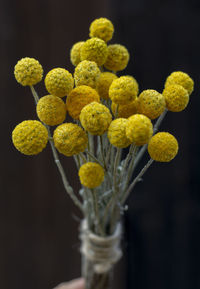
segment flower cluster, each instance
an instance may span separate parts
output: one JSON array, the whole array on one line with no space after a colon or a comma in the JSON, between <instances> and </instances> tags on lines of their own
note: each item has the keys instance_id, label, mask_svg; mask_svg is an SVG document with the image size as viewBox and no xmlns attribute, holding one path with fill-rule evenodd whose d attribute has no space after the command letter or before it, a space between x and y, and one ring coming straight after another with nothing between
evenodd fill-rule
<instances>
[{"instance_id":1,"label":"flower cluster","mask_svg":"<svg viewBox=\"0 0 200 289\"><path fill-rule=\"evenodd\" d=\"M39 120L27 120L17 125L12 134L13 144L21 153L28 155L35 155L41 152L49 141L51 145L56 163L64 181L65 188L76 204L80 207L94 232L105 234L113 232L112 216L119 218L120 212L130 192L152 162L168 162L175 158L178 151L178 143L175 137L167 132L157 132L160 124L167 111L179 112L187 107L194 84L189 75L180 71L173 72L166 80L163 91L159 92L153 89L147 89L140 92L138 83L134 76L126 75L117 75L117 72L124 70L128 64L130 56L126 47L121 44L108 44L114 34L114 27L111 21L105 18L99 18L92 22L89 29L89 38L83 41L79 41L72 46L70 53L71 62L75 67L71 74L67 69L58 67L51 70L45 76L44 83L48 93L39 99L34 87L42 79L43 69L40 63L35 59L26 57L18 61L14 70L16 80L23 86L30 86L37 105L36 110ZM57 151L67 157L73 156L77 166L80 180L83 187L80 193L83 200L83 204L73 191L68 182L59 159ZM146 166L138 175L133 178L135 168L146 149L149 153L150 159ZM121 158L121 149L129 147L129 151L123 160ZM94 210L97 221L91 220L90 211ZM67 114L71 117L71 121L66 121ZM51 135L50 125L54 127Z\"/></svg>"}]
</instances>

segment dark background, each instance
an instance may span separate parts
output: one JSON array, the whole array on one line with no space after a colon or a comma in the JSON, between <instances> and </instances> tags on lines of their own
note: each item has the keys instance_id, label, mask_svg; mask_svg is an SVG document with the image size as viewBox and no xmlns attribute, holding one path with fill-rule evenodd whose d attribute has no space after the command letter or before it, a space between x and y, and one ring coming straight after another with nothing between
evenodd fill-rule
<instances>
[{"instance_id":1,"label":"dark background","mask_svg":"<svg viewBox=\"0 0 200 289\"><path fill-rule=\"evenodd\" d=\"M29 88L22 87L14 80L13 67L19 59L26 56L37 58L43 66L45 74L54 67L64 67L72 72L73 68L69 60L69 50L75 42L88 39L88 29L92 20L99 17L107 17L113 21L115 28L113 43L121 43L127 47L131 56L130 64L123 73L133 75L139 81L140 91L150 88L162 91L165 79L172 71L179 70L187 72L195 81L195 90L192 95L189 105L185 111L178 113L168 113L161 130L167 130L176 136L180 145L179 155L169 164L154 163L150 170L146 173L144 182L139 183L129 200L129 210L125 216L124 221L126 230L123 245L125 256L117 268L116 289L128 288L143 289L200 289L200 238L199 151L200 140L199 133L200 122L199 113L200 102L199 98L200 44L200 0L178 0L170 1L146 0L58 1L36 0L31 2L19 0L0 0L0 53L1 57L0 76L1 96L0 115L1 119L0 204L0 288L9 289L51 289L59 283L80 276L80 263L78 229L80 215L65 192L49 147L42 153L35 157L24 156L16 151L11 142L11 132L16 125L23 120L36 118L34 104ZM79 185L73 162L70 158L62 158L70 181L76 189ZM40 96L46 94L43 83L36 85Z\"/></svg>"}]
</instances>

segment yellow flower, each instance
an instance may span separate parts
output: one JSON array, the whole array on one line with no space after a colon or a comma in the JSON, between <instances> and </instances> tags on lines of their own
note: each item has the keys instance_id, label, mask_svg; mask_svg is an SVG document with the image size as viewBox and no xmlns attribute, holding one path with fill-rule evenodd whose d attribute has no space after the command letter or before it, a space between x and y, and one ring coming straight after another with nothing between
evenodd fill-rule
<instances>
[{"instance_id":1,"label":"yellow flower","mask_svg":"<svg viewBox=\"0 0 200 289\"><path fill-rule=\"evenodd\" d=\"M76 66L81 62L80 55L80 50L82 46L84 43L84 41L82 41L75 43L72 47L70 53L70 57L71 63L75 66Z\"/></svg>"},{"instance_id":2,"label":"yellow flower","mask_svg":"<svg viewBox=\"0 0 200 289\"><path fill-rule=\"evenodd\" d=\"M110 72L102 72L97 80L96 88L101 98L105 99L109 99L109 88L113 80L117 79L117 76L114 74Z\"/></svg>"},{"instance_id":3,"label":"yellow flower","mask_svg":"<svg viewBox=\"0 0 200 289\"><path fill-rule=\"evenodd\" d=\"M100 102L100 98L96 90L90 87L85 85L81 85L73 89L68 96L66 101L67 109L69 113L70 116L75 119L79 119L79 116L84 106L94 101L99 102Z\"/></svg>"},{"instance_id":4,"label":"yellow flower","mask_svg":"<svg viewBox=\"0 0 200 289\"><path fill-rule=\"evenodd\" d=\"M189 100L189 95L187 91L183 86L175 84L176 85L170 85L166 87L163 91L163 95L165 98L167 109L173 112L179 112L185 109L188 104Z\"/></svg>"},{"instance_id":5,"label":"yellow flower","mask_svg":"<svg viewBox=\"0 0 200 289\"><path fill-rule=\"evenodd\" d=\"M151 158L156 161L161 162L168 162L172 160L177 154L178 150L178 143L175 137L172 135L166 132L160 132L156 134L150 139L148 146L148 151Z\"/></svg>"},{"instance_id":6,"label":"yellow flower","mask_svg":"<svg viewBox=\"0 0 200 289\"><path fill-rule=\"evenodd\" d=\"M128 120L124 118L119 118L112 121L108 129L108 138L111 144L119 148L124 148L128 147L131 143L129 139L127 138L126 133L126 127Z\"/></svg>"},{"instance_id":7,"label":"yellow flower","mask_svg":"<svg viewBox=\"0 0 200 289\"><path fill-rule=\"evenodd\" d=\"M47 74L45 78L45 84L47 91L51 94L59 97L63 97L67 95L73 88L74 84L74 80L71 74L66 69L62 68L55 68L50 71Z\"/></svg>"},{"instance_id":8,"label":"yellow flower","mask_svg":"<svg viewBox=\"0 0 200 289\"><path fill-rule=\"evenodd\" d=\"M117 104L127 104L131 102L136 98L138 90L138 88L134 80L129 76L121 76L121 77L114 80L110 86L109 91L109 96L111 100Z\"/></svg>"},{"instance_id":9,"label":"yellow flower","mask_svg":"<svg viewBox=\"0 0 200 289\"><path fill-rule=\"evenodd\" d=\"M162 114L166 107L165 99L163 95L156 91L157 90L147 89L149 90L145 90L139 95L138 100L138 112L145 115L151 119L154 119L158 117Z\"/></svg>"},{"instance_id":10,"label":"yellow flower","mask_svg":"<svg viewBox=\"0 0 200 289\"><path fill-rule=\"evenodd\" d=\"M112 44L108 46L108 55L105 63L104 64L105 68L112 71L120 71L126 68L127 65L130 57L129 54L128 50L123 45L117 44Z\"/></svg>"},{"instance_id":11,"label":"yellow flower","mask_svg":"<svg viewBox=\"0 0 200 289\"><path fill-rule=\"evenodd\" d=\"M107 42L112 39L113 34L114 30L114 28L112 22L106 18L98 18L93 21L90 26L90 32L89 36L92 37L97 37Z\"/></svg>"},{"instance_id":12,"label":"yellow flower","mask_svg":"<svg viewBox=\"0 0 200 289\"><path fill-rule=\"evenodd\" d=\"M93 135L100 135L104 134L107 130L112 120L112 117L110 112L108 108L105 106L101 104L96 102L92 102L84 107L81 112L80 116L80 120L82 125L84 129Z\"/></svg>"},{"instance_id":13,"label":"yellow flower","mask_svg":"<svg viewBox=\"0 0 200 289\"><path fill-rule=\"evenodd\" d=\"M167 78L165 83L165 87L168 87L166 86L177 84L182 86L187 90L189 95L191 94L194 88L194 82L191 77L187 74L183 72L179 71L178 71L171 73Z\"/></svg>"},{"instance_id":14,"label":"yellow flower","mask_svg":"<svg viewBox=\"0 0 200 289\"><path fill-rule=\"evenodd\" d=\"M38 101L36 109L38 117L41 121L48 125L52 126L60 124L65 120L66 116L66 106L62 99L56 96L51 95L47 95L43 97Z\"/></svg>"},{"instance_id":15,"label":"yellow flower","mask_svg":"<svg viewBox=\"0 0 200 289\"><path fill-rule=\"evenodd\" d=\"M112 101L111 108L111 109L113 113L114 116L116 112L116 108L117 110L117 117L126 118L128 118L133 115L137 113L138 112L137 107L138 109L138 99L136 96L135 100L127 104L122 105L118 105L118 107L117 109L117 104L113 102Z\"/></svg>"},{"instance_id":16,"label":"yellow flower","mask_svg":"<svg viewBox=\"0 0 200 289\"><path fill-rule=\"evenodd\" d=\"M12 139L13 143L17 150L26 155L36 155L42 151L46 146L48 141L48 132L45 126L40 122L36 120L27 120L22 122L16 126L12 133Z\"/></svg>"},{"instance_id":17,"label":"yellow flower","mask_svg":"<svg viewBox=\"0 0 200 289\"><path fill-rule=\"evenodd\" d=\"M33 58L25 57L18 61L14 69L14 74L17 81L19 83L24 86L31 86L36 84L42 80L43 74L43 69L41 65L37 60Z\"/></svg>"},{"instance_id":18,"label":"yellow flower","mask_svg":"<svg viewBox=\"0 0 200 289\"><path fill-rule=\"evenodd\" d=\"M76 86L85 85L89 86L93 88L96 88L96 84L97 80L101 73L96 63L93 61L83 60L85 61L82 61L76 66L74 74L75 84Z\"/></svg>"},{"instance_id":19,"label":"yellow flower","mask_svg":"<svg viewBox=\"0 0 200 289\"><path fill-rule=\"evenodd\" d=\"M134 141L135 145L140 146L145 144L148 143L153 133L153 126L150 119L144 115L140 114L136 114L128 118L127 126L126 127L126 135L129 140L133 143Z\"/></svg>"},{"instance_id":20,"label":"yellow flower","mask_svg":"<svg viewBox=\"0 0 200 289\"><path fill-rule=\"evenodd\" d=\"M88 138L86 133L82 128L75 124L71 123L66 123L59 125L54 131L53 138L55 147L56 147L59 152L66 156L70 156L78 154L86 149L88 141Z\"/></svg>"},{"instance_id":21,"label":"yellow flower","mask_svg":"<svg viewBox=\"0 0 200 289\"><path fill-rule=\"evenodd\" d=\"M83 60L87 60L96 62L98 66L102 66L105 62L107 58L108 52L107 44L102 40L98 38L94 37L95 38L88 39L81 47L80 54L82 62Z\"/></svg>"},{"instance_id":22,"label":"yellow flower","mask_svg":"<svg viewBox=\"0 0 200 289\"><path fill-rule=\"evenodd\" d=\"M79 176L81 184L84 186L92 189L98 187L103 182L104 178L104 169L97 163L91 162L87 162L80 167L79 172Z\"/></svg>"}]
</instances>

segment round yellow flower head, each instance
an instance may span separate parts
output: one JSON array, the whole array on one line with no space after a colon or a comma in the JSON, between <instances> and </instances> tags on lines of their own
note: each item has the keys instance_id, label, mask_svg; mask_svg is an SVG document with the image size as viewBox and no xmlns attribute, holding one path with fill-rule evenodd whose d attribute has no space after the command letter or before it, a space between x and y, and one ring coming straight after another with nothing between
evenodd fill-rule
<instances>
[{"instance_id":1,"label":"round yellow flower head","mask_svg":"<svg viewBox=\"0 0 200 289\"><path fill-rule=\"evenodd\" d=\"M100 102L100 98L96 90L90 87L85 85L81 85L73 89L68 96L66 101L67 109L69 113L70 116L75 119L79 119L79 116L84 106L94 101L99 102Z\"/></svg>"},{"instance_id":2,"label":"round yellow flower head","mask_svg":"<svg viewBox=\"0 0 200 289\"><path fill-rule=\"evenodd\" d=\"M82 46L84 43L84 41L80 41L80 42L75 43L72 47L70 51L70 57L71 63L75 66L77 66L81 61L80 54L80 50Z\"/></svg>"},{"instance_id":3,"label":"round yellow flower head","mask_svg":"<svg viewBox=\"0 0 200 289\"><path fill-rule=\"evenodd\" d=\"M100 186L104 179L104 169L97 163L91 162L87 162L80 167L79 172L79 176L81 184L86 187L92 189L97 187Z\"/></svg>"},{"instance_id":4,"label":"round yellow flower head","mask_svg":"<svg viewBox=\"0 0 200 289\"><path fill-rule=\"evenodd\" d=\"M177 155L178 149L178 143L175 137L172 135L166 132L160 132L156 134L150 139L148 146L148 151L151 158L156 161L161 162L168 162L172 160Z\"/></svg>"},{"instance_id":5,"label":"round yellow flower head","mask_svg":"<svg viewBox=\"0 0 200 289\"><path fill-rule=\"evenodd\" d=\"M191 77L187 74L183 72L179 71L178 71L171 73L167 78L165 83L165 87L168 87L166 86L177 84L182 86L187 90L189 95L191 94L194 88L194 82Z\"/></svg>"},{"instance_id":6,"label":"round yellow flower head","mask_svg":"<svg viewBox=\"0 0 200 289\"><path fill-rule=\"evenodd\" d=\"M163 95L165 98L167 109L173 112L179 112L185 109L188 104L189 100L189 95L186 89L182 86L176 84L174 85L170 85L166 87L163 91Z\"/></svg>"},{"instance_id":7,"label":"round yellow flower head","mask_svg":"<svg viewBox=\"0 0 200 289\"><path fill-rule=\"evenodd\" d=\"M105 106L101 104L96 102L92 102L84 107L81 112L80 116L80 120L82 125L84 129L93 135L100 135L104 134L107 130L112 120L112 116L108 108Z\"/></svg>"},{"instance_id":8,"label":"round yellow flower head","mask_svg":"<svg viewBox=\"0 0 200 289\"><path fill-rule=\"evenodd\" d=\"M36 109L38 117L42 122L48 125L52 126L60 124L65 120L66 116L66 106L62 99L56 96L51 95L47 95L43 97L38 101Z\"/></svg>"},{"instance_id":9,"label":"round yellow flower head","mask_svg":"<svg viewBox=\"0 0 200 289\"><path fill-rule=\"evenodd\" d=\"M24 86L31 86L36 84L42 80L43 74L43 69L41 65L37 60L33 58L25 57L18 61L14 69L14 74L17 81L19 83Z\"/></svg>"},{"instance_id":10,"label":"round yellow flower head","mask_svg":"<svg viewBox=\"0 0 200 289\"><path fill-rule=\"evenodd\" d=\"M83 60L85 61L82 61L76 66L74 74L75 84L76 86L85 85L89 86L93 88L96 88L96 84L97 80L101 73L96 63L93 61Z\"/></svg>"},{"instance_id":11,"label":"round yellow flower head","mask_svg":"<svg viewBox=\"0 0 200 289\"><path fill-rule=\"evenodd\" d=\"M129 139L127 138L126 133L126 127L128 120L124 118L119 118L112 121L108 129L108 138L111 144L119 148L124 148L128 147L131 143Z\"/></svg>"},{"instance_id":12,"label":"round yellow flower head","mask_svg":"<svg viewBox=\"0 0 200 289\"><path fill-rule=\"evenodd\" d=\"M89 36L92 37L97 37L107 42L112 39L113 34L114 30L114 27L111 21L106 18L98 18L93 21L90 26L90 32Z\"/></svg>"},{"instance_id":13,"label":"round yellow flower head","mask_svg":"<svg viewBox=\"0 0 200 289\"><path fill-rule=\"evenodd\" d=\"M95 38L88 39L81 47L80 54L82 62L83 60L87 60L96 62L98 66L102 66L105 62L107 58L108 52L107 44L101 39L94 37Z\"/></svg>"},{"instance_id":14,"label":"round yellow flower head","mask_svg":"<svg viewBox=\"0 0 200 289\"><path fill-rule=\"evenodd\" d=\"M55 147L56 147L59 152L66 156L70 156L78 154L86 149L88 142L88 138L86 133L82 128L75 124L71 123L64 123L60 125L54 130L53 138Z\"/></svg>"},{"instance_id":15,"label":"round yellow flower head","mask_svg":"<svg viewBox=\"0 0 200 289\"><path fill-rule=\"evenodd\" d=\"M138 112L145 115L151 119L154 119L158 117L162 114L166 107L165 99L164 96L155 90L150 89L146 89L148 90L145 90L139 95L138 100Z\"/></svg>"},{"instance_id":16,"label":"round yellow flower head","mask_svg":"<svg viewBox=\"0 0 200 289\"><path fill-rule=\"evenodd\" d=\"M138 99L136 96L135 100L127 104L122 105L117 105L116 103L112 102L111 107L111 109L113 113L114 116L117 108L117 117L124 118L128 118L133 115L137 113L138 113ZM118 106L118 108L116 107Z\"/></svg>"},{"instance_id":17,"label":"round yellow flower head","mask_svg":"<svg viewBox=\"0 0 200 289\"><path fill-rule=\"evenodd\" d=\"M123 45L117 44L113 44L108 46L108 55L105 63L104 64L105 68L112 71L120 71L125 69L128 63L130 57L129 54L128 50Z\"/></svg>"},{"instance_id":18,"label":"round yellow flower head","mask_svg":"<svg viewBox=\"0 0 200 289\"><path fill-rule=\"evenodd\" d=\"M74 84L74 80L71 74L66 69L62 68L55 68L50 71L47 74L45 78L45 84L47 91L51 94L59 97L63 97L67 95L73 88Z\"/></svg>"},{"instance_id":19,"label":"round yellow flower head","mask_svg":"<svg viewBox=\"0 0 200 289\"><path fill-rule=\"evenodd\" d=\"M117 79L117 77L114 73L108 72L102 72L97 80L96 88L101 98L105 99L109 99L109 88L113 80Z\"/></svg>"},{"instance_id":20,"label":"round yellow flower head","mask_svg":"<svg viewBox=\"0 0 200 289\"><path fill-rule=\"evenodd\" d=\"M150 119L144 115L140 114L136 114L128 118L128 120L126 128L126 135L129 140L136 145L139 146L143 145L149 142L149 140L151 137L153 133L153 126Z\"/></svg>"},{"instance_id":21,"label":"round yellow flower head","mask_svg":"<svg viewBox=\"0 0 200 289\"><path fill-rule=\"evenodd\" d=\"M45 126L40 122L36 120L27 120L22 122L16 126L12 133L12 139L13 143L17 150L26 155L36 155L42 151L46 146L48 141L48 132Z\"/></svg>"},{"instance_id":22,"label":"round yellow flower head","mask_svg":"<svg viewBox=\"0 0 200 289\"><path fill-rule=\"evenodd\" d=\"M109 91L109 96L111 100L117 104L127 104L133 101L136 97L138 92L138 88L136 85L135 81L129 76L122 76L114 80L110 86Z\"/></svg>"}]
</instances>

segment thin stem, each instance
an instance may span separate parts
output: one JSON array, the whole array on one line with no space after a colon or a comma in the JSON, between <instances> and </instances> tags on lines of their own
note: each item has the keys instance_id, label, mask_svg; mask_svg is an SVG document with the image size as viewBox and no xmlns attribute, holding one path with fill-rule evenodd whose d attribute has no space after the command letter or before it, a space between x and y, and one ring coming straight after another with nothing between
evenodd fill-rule
<instances>
[{"instance_id":1,"label":"thin stem","mask_svg":"<svg viewBox=\"0 0 200 289\"><path fill-rule=\"evenodd\" d=\"M103 167L105 166L92 154L92 153L87 150L84 152L89 155L91 158L92 159Z\"/></svg>"},{"instance_id":2,"label":"thin stem","mask_svg":"<svg viewBox=\"0 0 200 289\"><path fill-rule=\"evenodd\" d=\"M122 198L121 203L123 205L128 197L130 193L133 189L136 184L144 174L153 162L153 161L151 158L148 162L140 172L130 185L129 187Z\"/></svg>"},{"instance_id":3,"label":"thin stem","mask_svg":"<svg viewBox=\"0 0 200 289\"><path fill-rule=\"evenodd\" d=\"M135 146L134 151L132 153L132 159L129 164L128 170L126 172L125 180L124 184L123 189L126 190L131 177L133 172L133 166L135 162L136 155L137 155L138 148L139 147Z\"/></svg>"},{"instance_id":4,"label":"thin stem","mask_svg":"<svg viewBox=\"0 0 200 289\"><path fill-rule=\"evenodd\" d=\"M105 164L105 159L103 147L103 140L102 136L103 135L99 136L100 144L100 148L102 159L104 165L104 169L107 170L106 163Z\"/></svg>"},{"instance_id":5,"label":"thin stem","mask_svg":"<svg viewBox=\"0 0 200 289\"><path fill-rule=\"evenodd\" d=\"M84 154L82 153L83 152L79 153L80 158L82 159L83 163L87 163L87 160Z\"/></svg>"},{"instance_id":6,"label":"thin stem","mask_svg":"<svg viewBox=\"0 0 200 289\"><path fill-rule=\"evenodd\" d=\"M84 214L84 212L83 207L81 202L79 200L74 193L73 188L70 186L65 174L64 170L59 159L57 152L54 146L53 138L52 138L49 126L48 126L44 124L47 129L48 133L49 142L51 147L54 159L55 162L61 175L64 186L64 187L66 191L74 202L79 208ZM36 103L36 105L39 99L39 98L33 86L30 86L30 87Z\"/></svg>"},{"instance_id":7,"label":"thin stem","mask_svg":"<svg viewBox=\"0 0 200 289\"><path fill-rule=\"evenodd\" d=\"M94 204L95 218L94 222L95 222L96 231L97 235L99 233L102 235L104 235L103 231L101 227L100 221L99 210L97 195L95 191L96 190L91 189L91 191L93 198Z\"/></svg>"}]
</instances>

